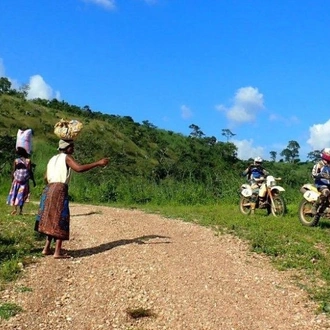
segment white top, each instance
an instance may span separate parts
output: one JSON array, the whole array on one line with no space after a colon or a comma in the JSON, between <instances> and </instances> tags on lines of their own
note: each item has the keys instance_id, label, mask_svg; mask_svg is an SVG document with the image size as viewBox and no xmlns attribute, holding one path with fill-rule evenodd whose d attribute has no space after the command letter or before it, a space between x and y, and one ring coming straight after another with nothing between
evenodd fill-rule
<instances>
[{"instance_id":1,"label":"white top","mask_svg":"<svg viewBox=\"0 0 330 330\"><path fill-rule=\"evenodd\" d=\"M68 156L64 153L60 153L60 154L53 156L49 161L47 165L47 179L48 183L64 183L68 184L70 180L71 170L70 168L67 168L66 161L66 156Z\"/></svg>"}]
</instances>

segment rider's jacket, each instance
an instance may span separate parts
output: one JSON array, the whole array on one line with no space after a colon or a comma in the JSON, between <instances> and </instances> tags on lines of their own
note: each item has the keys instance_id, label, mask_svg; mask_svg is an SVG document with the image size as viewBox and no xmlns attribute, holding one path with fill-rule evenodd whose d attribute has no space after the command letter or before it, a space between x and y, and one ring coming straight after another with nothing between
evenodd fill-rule
<instances>
[{"instance_id":1,"label":"rider's jacket","mask_svg":"<svg viewBox=\"0 0 330 330\"><path fill-rule=\"evenodd\" d=\"M251 167L250 174L251 172L250 176L250 179L259 179L264 176L264 173L262 168L257 166L252 168Z\"/></svg>"},{"instance_id":2,"label":"rider's jacket","mask_svg":"<svg viewBox=\"0 0 330 330\"><path fill-rule=\"evenodd\" d=\"M326 163L325 161L321 160L313 166L312 173L312 175L315 181L314 182L316 187L326 186L330 187L330 164Z\"/></svg>"},{"instance_id":3,"label":"rider's jacket","mask_svg":"<svg viewBox=\"0 0 330 330\"><path fill-rule=\"evenodd\" d=\"M259 165L260 166L255 165L251 165L243 172L243 176L247 176L248 180L249 180L250 184L256 184L259 178L264 177L269 173Z\"/></svg>"}]
</instances>

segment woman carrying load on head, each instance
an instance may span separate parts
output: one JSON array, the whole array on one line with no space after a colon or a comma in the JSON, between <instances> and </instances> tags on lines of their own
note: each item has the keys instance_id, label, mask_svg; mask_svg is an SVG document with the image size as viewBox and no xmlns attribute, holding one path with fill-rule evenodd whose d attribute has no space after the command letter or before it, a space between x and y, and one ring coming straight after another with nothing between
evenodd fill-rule
<instances>
[{"instance_id":1,"label":"woman carrying load on head","mask_svg":"<svg viewBox=\"0 0 330 330\"><path fill-rule=\"evenodd\" d=\"M12 182L9 194L7 198L7 204L13 206L13 209L11 213L13 215L17 214L17 210L19 206L19 214L22 215L23 213L23 207L26 200L30 191L29 182L30 178L32 180L35 187L36 185L32 170L30 156L25 149L21 147L17 147L16 152L18 157L14 160L12 176Z\"/></svg>"},{"instance_id":2,"label":"woman carrying load on head","mask_svg":"<svg viewBox=\"0 0 330 330\"><path fill-rule=\"evenodd\" d=\"M53 255L55 259L62 258L70 257L62 252L62 244L63 240L69 240L70 230L70 216L68 194L68 187L72 170L76 172L84 172L99 166L106 166L109 161L106 157L92 163L83 165L76 162L72 155L74 152L74 140L60 140L58 149L59 153L51 158L48 163L45 178L47 184L41 198L38 214L36 220L36 225L35 229L39 232L47 235L46 242L42 252L45 256L51 254L51 242L55 239L55 250Z\"/></svg>"}]
</instances>

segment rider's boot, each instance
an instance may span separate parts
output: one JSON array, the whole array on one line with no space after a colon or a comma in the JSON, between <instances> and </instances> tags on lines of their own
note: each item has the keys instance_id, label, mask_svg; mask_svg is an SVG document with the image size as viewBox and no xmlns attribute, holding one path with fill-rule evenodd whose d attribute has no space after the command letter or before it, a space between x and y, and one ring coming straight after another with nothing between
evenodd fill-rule
<instances>
[{"instance_id":1,"label":"rider's boot","mask_svg":"<svg viewBox=\"0 0 330 330\"><path fill-rule=\"evenodd\" d=\"M313 205L311 209L311 211L312 215L316 215L317 213L318 207L319 209L320 204L317 200Z\"/></svg>"},{"instance_id":2,"label":"rider's boot","mask_svg":"<svg viewBox=\"0 0 330 330\"><path fill-rule=\"evenodd\" d=\"M321 196L323 195L319 196L317 200L313 205L311 209L312 214L315 215L318 213L316 212L322 213L324 210L326 206L326 196Z\"/></svg>"},{"instance_id":3,"label":"rider's boot","mask_svg":"<svg viewBox=\"0 0 330 330\"><path fill-rule=\"evenodd\" d=\"M259 207L261 208L265 208L266 201L265 197L263 197L259 196Z\"/></svg>"},{"instance_id":4,"label":"rider's boot","mask_svg":"<svg viewBox=\"0 0 330 330\"><path fill-rule=\"evenodd\" d=\"M250 205L250 212L251 210L250 214L253 215L255 214L255 210L256 204L255 202L251 202Z\"/></svg>"}]
</instances>

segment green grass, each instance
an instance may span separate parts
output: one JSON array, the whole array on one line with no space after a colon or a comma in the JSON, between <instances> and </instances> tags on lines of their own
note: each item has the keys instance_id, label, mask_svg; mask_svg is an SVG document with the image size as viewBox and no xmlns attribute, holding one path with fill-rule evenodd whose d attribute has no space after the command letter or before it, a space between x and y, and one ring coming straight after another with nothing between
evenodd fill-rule
<instances>
[{"instance_id":1,"label":"green grass","mask_svg":"<svg viewBox=\"0 0 330 330\"><path fill-rule=\"evenodd\" d=\"M16 290L18 292L31 292L33 291L32 288L31 288L24 286L19 286L21 287L17 287Z\"/></svg>"},{"instance_id":2,"label":"green grass","mask_svg":"<svg viewBox=\"0 0 330 330\"><path fill-rule=\"evenodd\" d=\"M22 311L22 308L19 306L15 304L9 303L2 303L4 304L0 304L0 319L6 319L6 320Z\"/></svg>"},{"instance_id":3,"label":"green grass","mask_svg":"<svg viewBox=\"0 0 330 330\"><path fill-rule=\"evenodd\" d=\"M34 261L36 256L40 255L43 243L40 236L34 232L35 215L37 211L37 204L31 203L26 203L24 207L22 216L18 215L14 216L10 215L11 207L5 204L0 204L0 211L2 215L0 218L0 288L4 286L6 282L12 281L18 278L23 268Z\"/></svg>"},{"instance_id":4,"label":"green grass","mask_svg":"<svg viewBox=\"0 0 330 330\"><path fill-rule=\"evenodd\" d=\"M0 221L0 289L4 289L6 284L11 281L15 281L20 275L23 269L29 264L35 261L35 258L40 254L43 243L39 234L35 233L34 230L35 215L37 210L37 204L31 203L25 203L22 216L16 215L14 216L10 215L12 208L4 203L0 205L0 210L1 214ZM0 306L0 319L8 319L22 311L21 307L10 302L3 302ZM21 287L17 289L21 292L30 292L32 289L25 287Z\"/></svg>"}]
</instances>

